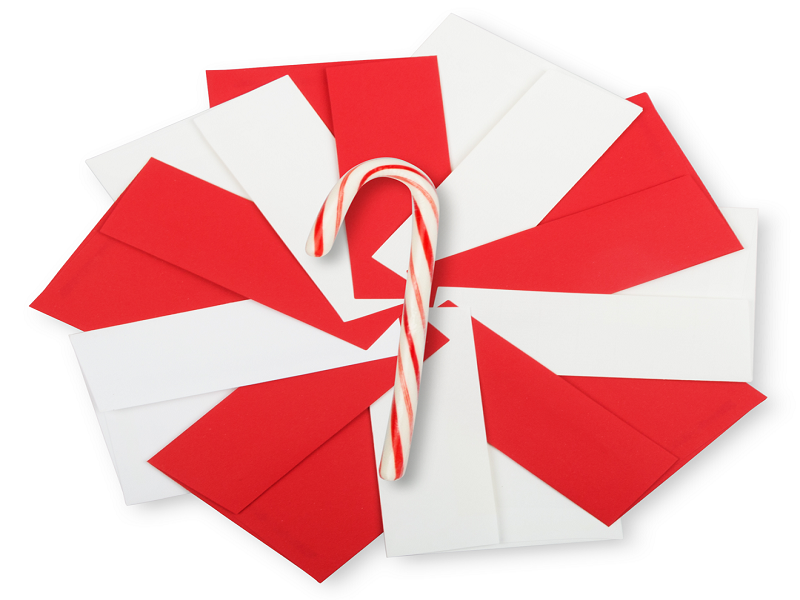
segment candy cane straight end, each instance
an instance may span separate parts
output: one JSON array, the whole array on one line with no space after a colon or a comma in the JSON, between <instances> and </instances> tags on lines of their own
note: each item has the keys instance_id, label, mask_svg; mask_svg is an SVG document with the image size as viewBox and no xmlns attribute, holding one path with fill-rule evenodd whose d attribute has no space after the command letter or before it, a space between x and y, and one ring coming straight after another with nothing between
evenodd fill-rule
<instances>
[{"instance_id":1,"label":"candy cane straight end","mask_svg":"<svg viewBox=\"0 0 800 600\"><path fill-rule=\"evenodd\" d=\"M424 351L439 219L439 205L434 185L426 174L410 163L392 158L378 158L360 164L345 173L326 198L307 241L306 251L310 256L319 257L325 255L330 249L347 211L360 188L373 179L385 177L402 182L411 192L413 209L411 253L404 299L392 411L379 468L379 476L386 481L398 480L405 473L413 430Z\"/></svg>"}]
</instances>

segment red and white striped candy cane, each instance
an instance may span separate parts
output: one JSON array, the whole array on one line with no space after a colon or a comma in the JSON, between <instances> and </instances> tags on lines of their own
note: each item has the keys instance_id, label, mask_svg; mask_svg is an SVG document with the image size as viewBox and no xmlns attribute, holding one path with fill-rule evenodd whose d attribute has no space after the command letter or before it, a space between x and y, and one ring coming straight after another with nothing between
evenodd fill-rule
<instances>
[{"instance_id":1,"label":"red and white striped candy cane","mask_svg":"<svg viewBox=\"0 0 800 600\"><path fill-rule=\"evenodd\" d=\"M434 185L423 171L404 161L391 158L378 158L361 163L347 172L333 188L324 203L307 242L306 251L310 256L321 257L330 250L347 211L361 187L375 178L390 178L404 183L411 191L413 211L411 251L401 324L401 331L392 410L379 470L380 477L386 480L398 480L405 472L414 425L424 351L439 218L438 200Z\"/></svg>"}]
</instances>

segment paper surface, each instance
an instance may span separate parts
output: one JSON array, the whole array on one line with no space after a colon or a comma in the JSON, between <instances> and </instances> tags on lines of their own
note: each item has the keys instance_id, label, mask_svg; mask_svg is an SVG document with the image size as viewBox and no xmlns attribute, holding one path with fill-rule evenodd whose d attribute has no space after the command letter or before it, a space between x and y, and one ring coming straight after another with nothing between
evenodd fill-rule
<instances>
[{"instance_id":1,"label":"paper surface","mask_svg":"<svg viewBox=\"0 0 800 600\"><path fill-rule=\"evenodd\" d=\"M608 526L597 519L495 448L489 445L489 454L495 493L500 543L468 549L476 550L562 543L622 539L622 523L621 519Z\"/></svg>"},{"instance_id":2,"label":"paper surface","mask_svg":"<svg viewBox=\"0 0 800 600\"><path fill-rule=\"evenodd\" d=\"M147 463L148 459L169 443L230 394L232 390L221 390L216 392L117 410L101 411L94 407L123 492L125 503L129 505L152 501L185 494L186 490L152 466Z\"/></svg>"},{"instance_id":3,"label":"paper surface","mask_svg":"<svg viewBox=\"0 0 800 600\"><path fill-rule=\"evenodd\" d=\"M438 56L444 108L448 131L448 140L452 165L455 169L537 80L548 71L568 73L555 65L451 13L414 54L414 56Z\"/></svg>"},{"instance_id":4,"label":"paper surface","mask_svg":"<svg viewBox=\"0 0 800 600\"><path fill-rule=\"evenodd\" d=\"M399 303L357 300L353 297L352 280L346 242L342 243L323 261L306 256L304 249L305 240L324 199L337 180L336 153L333 137L289 77L283 78L246 94L232 101L87 161L94 173L115 199L152 157L240 195L252 198L290 250L345 322L380 311Z\"/></svg>"},{"instance_id":5,"label":"paper surface","mask_svg":"<svg viewBox=\"0 0 800 600\"><path fill-rule=\"evenodd\" d=\"M747 300L750 309L751 329L751 342L755 340L756 269L757 265L758 209L721 207L722 213L743 247L742 250L624 290L617 293L627 295L676 296L711 298L739 298Z\"/></svg>"},{"instance_id":6,"label":"paper surface","mask_svg":"<svg viewBox=\"0 0 800 600\"><path fill-rule=\"evenodd\" d=\"M363 350L248 299L240 302L72 335L71 339L88 387L99 409L105 411L178 398L303 374L396 355L400 328L396 323L368 350Z\"/></svg>"},{"instance_id":7,"label":"paper surface","mask_svg":"<svg viewBox=\"0 0 800 600\"><path fill-rule=\"evenodd\" d=\"M239 388L220 405L189 428L151 459L150 463L176 480L228 510L237 514L360 414L393 385L397 359L393 357ZM435 327L430 326L426 343L426 357L438 351L448 340Z\"/></svg>"},{"instance_id":8,"label":"paper surface","mask_svg":"<svg viewBox=\"0 0 800 600\"><path fill-rule=\"evenodd\" d=\"M437 261L434 277L434 289L440 286L559 292L613 293L739 250L741 245L722 215L691 177L683 177L533 228L472 250Z\"/></svg>"},{"instance_id":9,"label":"paper surface","mask_svg":"<svg viewBox=\"0 0 800 600\"><path fill-rule=\"evenodd\" d=\"M560 375L712 381L750 381L752 377L751 329L749 303L744 299L575 294L458 288L439 288L435 305L449 300L459 306L470 308L474 317L550 370Z\"/></svg>"},{"instance_id":10,"label":"paper surface","mask_svg":"<svg viewBox=\"0 0 800 600\"><path fill-rule=\"evenodd\" d=\"M354 296L347 241L340 240L329 254L322 258L310 257L305 251L305 243L324 199L338 179L335 142L332 135L289 77L284 77L208 111L194 119L195 124L222 161L241 184L294 256L345 322L398 305L398 301L357 300Z\"/></svg>"},{"instance_id":11,"label":"paper surface","mask_svg":"<svg viewBox=\"0 0 800 600\"><path fill-rule=\"evenodd\" d=\"M419 404L407 475L396 481L379 481L386 550L389 557L442 551L498 543L499 539L492 480L484 426L478 375L469 310L446 308L430 310L430 323L441 330L451 341L426 362L422 372ZM376 461L380 461L392 404L391 390L370 408Z\"/></svg>"},{"instance_id":12,"label":"paper surface","mask_svg":"<svg viewBox=\"0 0 800 600\"><path fill-rule=\"evenodd\" d=\"M239 388L149 461L221 513L321 581L345 563L382 532L368 408L392 384L395 360L388 359ZM433 355L449 341L431 325L426 342L426 357Z\"/></svg>"},{"instance_id":13,"label":"paper surface","mask_svg":"<svg viewBox=\"0 0 800 600\"><path fill-rule=\"evenodd\" d=\"M253 202L245 200L157 161L151 160L117 202L101 229L102 233L229 289L363 348L368 348L400 314L400 306L345 323L296 260ZM106 267L126 268L117 264Z\"/></svg>"}]
</instances>

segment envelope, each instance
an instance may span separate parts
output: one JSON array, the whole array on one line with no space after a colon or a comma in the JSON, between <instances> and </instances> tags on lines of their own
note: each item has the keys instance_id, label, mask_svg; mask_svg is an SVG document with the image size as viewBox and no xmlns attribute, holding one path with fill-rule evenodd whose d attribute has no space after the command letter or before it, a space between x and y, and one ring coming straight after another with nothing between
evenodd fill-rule
<instances>
[{"instance_id":1,"label":"envelope","mask_svg":"<svg viewBox=\"0 0 800 600\"><path fill-rule=\"evenodd\" d=\"M434 289L444 286L450 287L582 293L613 293L740 250L742 246L716 205L706 197L692 177L683 176L671 181L538 226L526 231L437 262L434 275Z\"/></svg>"},{"instance_id":2,"label":"envelope","mask_svg":"<svg viewBox=\"0 0 800 600\"><path fill-rule=\"evenodd\" d=\"M577 294L467 288L439 288L436 303L449 301L471 310L474 317L493 331L558 375L708 381L750 381L752 377L752 349L750 308L747 301L739 298L696 298L595 294Z\"/></svg>"},{"instance_id":3,"label":"envelope","mask_svg":"<svg viewBox=\"0 0 800 600\"><path fill-rule=\"evenodd\" d=\"M368 350L364 350L251 300L238 302L71 335L70 339L90 394L101 411L114 410L258 383L396 356L400 331L398 323L393 324Z\"/></svg>"},{"instance_id":4,"label":"envelope","mask_svg":"<svg viewBox=\"0 0 800 600\"><path fill-rule=\"evenodd\" d=\"M741 249L741 245L645 94L630 99L643 107L642 113L634 122L543 220L541 226L436 262L434 286L469 287L567 292L611 293ZM376 259L401 273L406 271L403 261L389 262L399 251L389 249L394 242L391 238L375 255Z\"/></svg>"},{"instance_id":5,"label":"envelope","mask_svg":"<svg viewBox=\"0 0 800 600\"><path fill-rule=\"evenodd\" d=\"M671 381L600 378L561 378L476 320L474 330L488 442L510 458L604 523L612 524L690 459L765 398L760 392L744 383ZM661 456L663 471L654 478L641 462L644 454L629 447L631 430L651 441L652 460Z\"/></svg>"},{"instance_id":6,"label":"envelope","mask_svg":"<svg viewBox=\"0 0 800 600\"><path fill-rule=\"evenodd\" d=\"M763 394L744 383L684 381L588 377L558 377L535 360L482 324L476 324L475 336L488 439L491 444L604 522L611 523L637 503L765 398ZM724 213L744 249L620 293L620 295L651 294L655 297L678 297L737 300L747 304L747 328L752 340L752 321L755 299L755 275L757 232L757 214L755 210L723 208ZM623 422L639 431L677 459L657 481L637 493L634 487L624 499L600 490L605 481L596 479L596 471L587 467L614 438L599 434L594 423L585 424L586 405L596 411L599 406ZM565 454L565 449L588 456L588 463ZM558 406L558 412L548 412L548 406ZM467 292L480 292L484 290L456 290ZM573 440L566 447L563 439Z\"/></svg>"},{"instance_id":7,"label":"envelope","mask_svg":"<svg viewBox=\"0 0 800 600\"><path fill-rule=\"evenodd\" d=\"M478 377L469 311L457 308L433 309L428 319L451 341L426 363L422 372L419 403L407 475L396 481L378 481L386 551L388 557L453 550L499 543L500 539ZM370 407L376 464L380 461L393 400L391 390Z\"/></svg>"},{"instance_id":8,"label":"envelope","mask_svg":"<svg viewBox=\"0 0 800 600\"><path fill-rule=\"evenodd\" d=\"M272 229L254 203L158 161L151 159L31 307L84 330L106 327L250 298L366 350L399 317L400 308L389 309L361 319L344 323Z\"/></svg>"},{"instance_id":9,"label":"envelope","mask_svg":"<svg viewBox=\"0 0 800 600\"><path fill-rule=\"evenodd\" d=\"M395 359L384 359L238 389L152 458L151 463L208 504L322 582L382 532L377 487L377 473L372 455L372 436L367 408L394 383ZM448 344L446 337L430 326L426 343L426 358Z\"/></svg>"},{"instance_id":10,"label":"envelope","mask_svg":"<svg viewBox=\"0 0 800 600\"><path fill-rule=\"evenodd\" d=\"M396 482L378 481L387 555L396 556L432 552L620 538L622 525L606 526L495 449L487 446L479 379L469 310L455 308L431 309L430 319L451 341L424 365L418 417L411 459L413 466L404 478ZM390 392L370 407L376 461L380 460L385 429L392 401ZM652 446L649 440L642 439L645 448Z\"/></svg>"}]
</instances>

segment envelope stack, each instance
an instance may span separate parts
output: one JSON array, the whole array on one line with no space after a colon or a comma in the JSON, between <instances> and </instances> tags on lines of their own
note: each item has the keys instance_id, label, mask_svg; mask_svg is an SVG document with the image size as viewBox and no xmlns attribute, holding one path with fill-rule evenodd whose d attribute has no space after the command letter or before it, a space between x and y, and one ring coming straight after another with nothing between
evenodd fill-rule
<instances>
[{"instance_id":1,"label":"envelope stack","mask_svg":"<svg viewBox=\"0 0 800 600\"><path fill-rule=\"evenodd\" d=\"M114 203L31 307L82 330L70 337L128 505L190 493L322 582L383 532L387 556L622 538L621 517L766 397L746 383L752 379L758 211L717 206L646 94L622 99L452 14L410 58L207 71L210 109L87 161ZM346 218L345 236L323 260L305 255L305 240L325 197L340 175L364 160L386 156L405 160L425 170L439 190L441 225L419 409L407 475L396 483L379 480L376 471L390 410L410 235L408 191L396 182L377 180L365 186Z\"/></svg>"}]
</instances>

